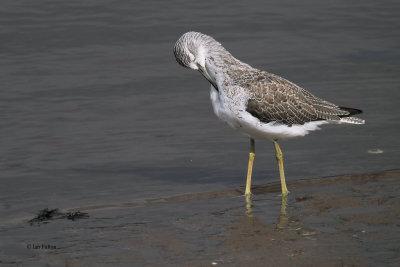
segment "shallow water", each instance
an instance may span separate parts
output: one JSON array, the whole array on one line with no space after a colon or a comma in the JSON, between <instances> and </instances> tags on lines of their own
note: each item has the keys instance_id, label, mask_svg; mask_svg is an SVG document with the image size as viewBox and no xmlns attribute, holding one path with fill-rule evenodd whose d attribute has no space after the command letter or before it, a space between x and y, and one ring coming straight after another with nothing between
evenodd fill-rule
<instances>
[{"instance_id":1,"label":"shallow water","mask_svg":"<svg viewBox=\"0 0 400 267\"><path fill-rule=\"evenodd\" d=\"M209 85L198 73L181 68L173 58L172 47L181 34L189 30L200 31L212 35L236 57L256 67L282 76L302 86L316 95L338 104L365 110L361 116L367 123L363 126L329 126L306 137L282 143L288 182L340 174L378 172L399 167L400 145L399 138L400 36L398 32L400 25L398 1L365 1L361 4L342 1L327 3L312 1L297 3L282 1L266 4L262 0L233 4L224 0L217 6L214 2L160 1L100 1L58 2L40 1L4 1L0 13L0 44L1 66L0 79L1 139L0 210L2 231L11 247L34 239L35 231L15 243L14 235L20 224L34 217L37 211L46 207L65 209L132 202L181 194L234 189L244 185L247 162L248 138L237 133L216 119L209 104ZM256 142L257 153L253 183L260 185L277 181L278 177L272 145L267 141ZM24 261L24 256L20 255L12 260ZM384 153L368 153L379 149ZM114 215L121 216L129 210ZM159 220L156 216L147 220Z\"/></svg>"}]
</instances>

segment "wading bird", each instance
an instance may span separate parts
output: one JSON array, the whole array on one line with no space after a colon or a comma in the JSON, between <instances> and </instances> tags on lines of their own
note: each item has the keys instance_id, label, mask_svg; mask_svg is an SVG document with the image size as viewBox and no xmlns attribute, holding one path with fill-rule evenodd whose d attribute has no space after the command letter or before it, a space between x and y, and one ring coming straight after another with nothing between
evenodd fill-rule
<instances>
[{"instance_id":1,"label":"wading bird","mask_svg":"<svg viewBox=\"0 0 400 267\"><path fill-rule=\"evenodd\" d=\"M284 140L300 136L304 136L310 132L319 129L320 125L332 123L341 124L364 124L364 120L351 116L363 112L357 109L341 107L317 97L295 84L279 76L254 68L232 56L222 45L210 36L197 32L187 32L180 37L174 47L174 54L178 63L183 66L200 72L211 84L210 96L215 115L233 128L249 136L250 140L250 149L245 194L248 198L251 194L251 180L253 163L255 155L255 139L268 139L272 141L275 147L282 189L282 196L286 196L289 192L286 185L284 172L282 152L278 144L278 140Z\"/></svg>"}]
</instances>

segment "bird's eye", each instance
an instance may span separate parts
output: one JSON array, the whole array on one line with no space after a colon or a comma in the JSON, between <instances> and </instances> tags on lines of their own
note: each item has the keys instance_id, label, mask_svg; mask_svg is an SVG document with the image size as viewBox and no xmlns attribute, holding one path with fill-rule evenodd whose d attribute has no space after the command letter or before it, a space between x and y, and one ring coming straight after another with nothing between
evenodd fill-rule
<instances>
[{"instance_id":1,"label":"bird's eye","mask_svg":"<svg viewBox=\"0 0 400 267\"><path fill-rule=\"evenodd\" d=\"M191 62L195 61L195 56L191 53L189 53L189 57Z\"/></svg>"}]
</instances>

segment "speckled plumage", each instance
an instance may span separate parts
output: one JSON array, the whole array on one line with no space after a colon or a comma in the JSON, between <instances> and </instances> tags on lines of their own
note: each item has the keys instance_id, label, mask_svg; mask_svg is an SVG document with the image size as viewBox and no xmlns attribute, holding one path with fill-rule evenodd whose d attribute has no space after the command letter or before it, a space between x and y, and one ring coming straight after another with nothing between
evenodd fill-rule
<instances>
[{"instance_id":1,"label":"speckled plumage","mask_svg":"<svg viewBox=\"0 0 400 267\"><path fill-rule=\"evenodd\" d=\"M274 121L288 125L299 124L303 124L307 122L318 120L340 120L341 117L350 116L349 109L343 109L333 104L316 97L302 88L280 77L264 71L253 70L240 76L240 86L247 88L251 93L248 101L246 110L261 121L266 123Z\"/></svg>"},{"instance_id":2,"label":"speckled plumage","mask_svg":"<svg viewBox=\"0 0 400 267\"><path fill-rule=\"evenodd\" d=\"M249 65L235 58L219 43L211 37L197 32L189 32L182 35L175 45L174 52L177 62L186 67L197 70L211 83L211 98L215 114L234 128L254 138L265 138L275 140L302 136L313 130L319 129L317 126L328 123L340 123L361 124L365 122L361 119L349 116L362 112L358 109L344 108L316 97L297 85L285 79L273 74L253 68Z\"/></svg>"}]
</instances>

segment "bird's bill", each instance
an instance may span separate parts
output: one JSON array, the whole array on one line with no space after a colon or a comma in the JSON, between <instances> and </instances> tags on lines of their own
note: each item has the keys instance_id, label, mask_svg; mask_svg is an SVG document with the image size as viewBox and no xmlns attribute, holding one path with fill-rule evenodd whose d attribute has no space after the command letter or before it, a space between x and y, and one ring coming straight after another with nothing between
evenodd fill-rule
<instances>
[{"instance_id":1,"label":"bird's bill","mask_svg":"<svg viewBox=\"0 0 400 267\"><path fill-rule=\"evenodd\" d=\"M198 66L198 71L211 83L216 90L218 90L218 88L216 84L207 72L206 69L201 66Z\"/></svg>"}]
</instances>

